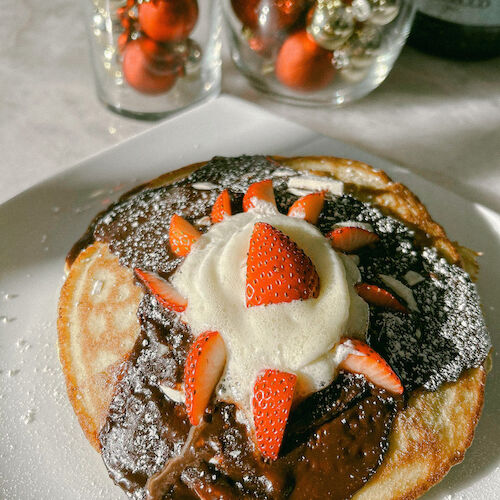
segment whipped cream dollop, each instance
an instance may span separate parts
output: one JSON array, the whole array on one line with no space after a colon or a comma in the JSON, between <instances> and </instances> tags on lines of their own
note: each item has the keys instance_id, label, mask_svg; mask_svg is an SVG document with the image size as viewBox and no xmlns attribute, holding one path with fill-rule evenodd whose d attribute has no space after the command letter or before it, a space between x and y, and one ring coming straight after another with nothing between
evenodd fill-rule
<instances>
[{"instance_id":1,"label":"whipped cream dollop","mask_svg":"<svg viewBox=\"0 0 500 500\"><path fill-rule=\"evenodd\" d=\"M172 278L173 286L189 301L183 316L195 335L208 331L218 331L224 339L227 352L226 366L217 391L219 399L240 404L243 408L249 408L255 379L262 369L275 369L297 374L297 390L303 394L323 389L333 380L338 365L350 351L345 345L334 348L342 336L364 338L368 322L369 307L356 293L353 286L359 279L359 272L352 260L337 254L317 228L301 219L283 215L263 205L254 210L229 217L211 227L193 246L190 253ZM247 308L245 300L247 254L253 229L256 222L267 222L287 235L301 248L314 264L320 279L320 291L317 298Z\"/></svg>"}]
</instances>

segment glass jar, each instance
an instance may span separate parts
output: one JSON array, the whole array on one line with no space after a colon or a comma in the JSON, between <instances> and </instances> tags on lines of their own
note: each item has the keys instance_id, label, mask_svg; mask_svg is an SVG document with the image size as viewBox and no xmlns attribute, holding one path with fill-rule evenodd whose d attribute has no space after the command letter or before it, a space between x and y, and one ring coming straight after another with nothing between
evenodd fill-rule
<instances>
[{"instance_id":1,"label":"glass jar","mask_svg":"<svg viewBox=\"0 0 500 500\"><path fill-rule=\"evenodd\" d=\"M415 2L411 0L224 0L224 14L229 29L230 47L233 61L254 87L271 96L292 103L310 105L340 105L366 95L380 84L388 75L406 40L415 14Z\"/></svg>"},{"instance_id":2,"label":"glass jar","mask_svg":"<svg viewBox=\"0 0 500 500\"><path fill-rule=\"evenodd\" d=\"M218 0L113 0L86 0L86 18L98 96L104 104L114 111L129 116L145 119L158 119L201 100L217 94L220 90L221 68L221 14Z\"/></svg>"}]
</instances>

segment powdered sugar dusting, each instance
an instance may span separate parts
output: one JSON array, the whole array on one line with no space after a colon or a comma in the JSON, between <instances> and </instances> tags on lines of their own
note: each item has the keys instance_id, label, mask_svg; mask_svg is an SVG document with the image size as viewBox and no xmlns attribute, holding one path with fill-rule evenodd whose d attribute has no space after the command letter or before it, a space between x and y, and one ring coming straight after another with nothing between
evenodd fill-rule
<instances>
[{"instance_id":1,"label":"powdered sugar dusting","mask_svg":"<svg viewBox=\"0 0 500 500\"><path fill-rule=\"evenodd\" d=\"M395 219L384 215L377 209L348 195L344 195L333 199L327 199L319 220L320 230L325 234L335 225L349 221L354 224L369 225L380 238L380 242L373 248L359 250L359 267L363 281L387 287L379 275L388 276L401 282L408 273L417 273L424 279L411 287L416 304L411 315L405 316L372 307L372 318L369 339L370 343L385 356L401 376L407 386L423 386L434 389L445 380L455 380L462 370L480 364L488 351L490 343L480 311L478 298L474 286L462 270L436 258L430 260L431 250L419 251L414 242L414 232ZM113 250L126 265L154 270L170 275L182 261L171 254L168 243L168 224L173 213L178 213L192 222L204 233L210 225L208 218L215 199L223 189L228 189L233 200L237 205L251 183L272 178L278 209L284 214L298 197L289 192L288 177L281 174L286 171L291 177L295 173L262 156L250 157L243 156L238 158L217 157L188 177L168 187L143 191L113 207L102 217L95 230L96 238L109 241ZM211 190L192 189L192 185L211 186Z\"/></svg>"},{"instance_id":2,"label":"powdered sugar dusting","mask_svg":"<svg viewBox=\"0 0 500 500\"><path fill-rule=\"evenodd\" d=\"M424 280L409 286L419 310L406 315L371 306L371 319L368 341L397 371L407 389L422 386L432 391L445 381L456 379L464 369L481 364L491 346L483 320L475 287L464 271L439 258L434 250L417 248L414 233L400 222L383 214L371 206L344 195L327 201L318 223L323 234L331 230L334 224L349 221L370 225L381 240L372 248L358 250L359 266L363 281L384 287L380 273L401 281L410 272L419 274ZM112 403L110 416L101 436L104 460L112 477L136 498L143 498L146 478L161 469L170 456L177 455L185 442L189 426L183 405L166 397L160 387L175 390L182 381L184 363L192 338L189 328L174 314L164 310L151 295L145 294L138 313L142 328L134 356L128 363L126 373ZM224 189L228 189L233 203L241 211L241 199L251 183L272 178L278 209L284 214L298 197L288 190L287 178L296 174L263 157L215 158L204 167L171 186L142 191L115 205L96 223L95 238L108 242L123 264L171 274L181 262L170 251L168 243L168 224L173 213L179 213L204 232L210 227L209 214L216 197ZM244 465L237 448L226 443L230 457ZM192 185L197 183L203 187L209 185L211 189L193 189ZM231 432L223 434L229 439Z\"/></svg>"},{"instance_id":3,"label":"powdered sugar dusting","mask_svg":"<svg viewBox=\"0 0 500 500\"><path fill-rule=\"evenodd\" d=\"M142 333L137 342L141 346L135 359L131 359L111 405L108 419L100 435L103 459L112 477L127 489L127 477L132 477L144 487L146 479L163 468L169 458L178 454L184 443L190 426L186 417L180 420L179 428L166 427L164 422L172 420L178 403L166 397L162 389L165 382L170 383L182 380L182 372L187 347L191 340L188 328L182 324L176 315L162 309L152 296L145 295L140 305L138 313L143 329ZM133 492L133 498L141 499L145 496L143 489L139 488Z\"/></svg>"}]
</instances>

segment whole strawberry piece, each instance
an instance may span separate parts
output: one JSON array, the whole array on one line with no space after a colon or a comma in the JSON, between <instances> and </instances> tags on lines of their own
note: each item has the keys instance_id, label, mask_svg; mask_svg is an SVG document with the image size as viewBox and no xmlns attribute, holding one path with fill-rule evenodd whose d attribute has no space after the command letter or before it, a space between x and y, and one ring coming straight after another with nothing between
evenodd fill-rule
<instances>
[{"instance_id":1,"label":"whole strawberry piece","mask_svg":"<svg viewBox=\"0 0 500 500\"><path fill-rule=\"evenodd\" d=\"M320 284L317 272L310 258L285 234L267 223L261 222L255 224L251 238L247 259L246 300L247 307L289 302L296 300L304 300L318 297Z\"/></svg>"},{"instance_id":2,"label":"whole strawberry piece","mask_svg":"<svg viewBox=\"0 0 500 500\"><path fill-rule=\"evenodd\" d=\"M256 439L258 448L264 457L274 460L277 458L283 437L291 406L296 382L296 375L289 373L268 369L259 375L254 385L252 405Z\"/></svg>"}]
</instances>

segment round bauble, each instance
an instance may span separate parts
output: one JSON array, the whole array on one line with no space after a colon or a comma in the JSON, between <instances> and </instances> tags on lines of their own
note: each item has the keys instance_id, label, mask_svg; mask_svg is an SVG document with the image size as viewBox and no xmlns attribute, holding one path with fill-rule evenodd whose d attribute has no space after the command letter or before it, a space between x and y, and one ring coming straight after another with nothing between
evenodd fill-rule
<instances>
[{"instance_id":1,"label":"round bauble","mask_svg":"<svg viewBox=\"0 0 500 500\"><path fill-rule=\"evenodd\" d=\"M332 53L318 45L308 34L305 30L300 30L287 38L283 44L279 52L276 60L275 73L278 80L284 85L294 90L306 92L315 91L322 89L332 82L335 76L335 70L332 60Z\"/></svg>"},{"instance_id":2,"label":"round bauble","mask_svg":"<svg viewBox=\"0 0 500 500\"><path fill-rule=\"evenodd\" d=\"M172 42L186 39L193 29L198 19L198 4L196 0L150 0L139 5L138 14L140 28L147 36L156 41L161 42Z\"/></svg>"}]
</instances>

